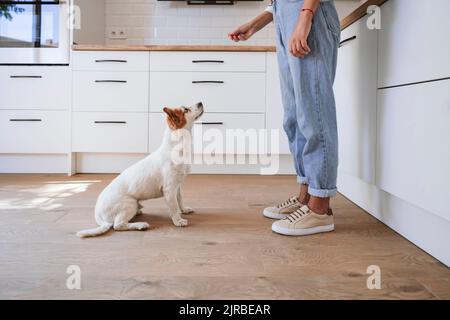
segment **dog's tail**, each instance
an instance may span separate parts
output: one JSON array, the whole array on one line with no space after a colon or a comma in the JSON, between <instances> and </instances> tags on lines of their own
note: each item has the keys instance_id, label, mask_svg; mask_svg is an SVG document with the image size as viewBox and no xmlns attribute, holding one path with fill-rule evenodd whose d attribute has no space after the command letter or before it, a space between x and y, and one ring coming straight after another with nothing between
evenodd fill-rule
<instances>
[{"instance_id":1,"label":"dog's tail","mask_svg":"<svg viewBox=\"0 0 450 320\"><path fill-rule=\"evenodd\" d=\"M99 226L99 227L91 229L84 230L77 232L77 236L81 238L98 236L99 235L106 233L111 228L113 224L111 223L104 223Z\"/></svg>"}]
</instances>

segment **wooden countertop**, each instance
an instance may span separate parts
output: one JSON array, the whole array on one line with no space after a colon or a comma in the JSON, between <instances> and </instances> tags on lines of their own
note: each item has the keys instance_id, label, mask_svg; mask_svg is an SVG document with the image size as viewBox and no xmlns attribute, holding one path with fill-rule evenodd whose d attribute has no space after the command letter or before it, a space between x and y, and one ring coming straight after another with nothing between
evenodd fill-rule
<instances>
[{"instance_id":1,"label":"wooden countertop","mask_svg":"<svg viewBox=\"0 0 450 320\"><path fill-rule=\"evenodd\" d=\"M380 6L384 3L388 1L389 0L368 0L362 4L341 21L341 29L344 29L363 17L367 14L367 8L372 5Z\"/></svg>"},{"instance_id":2,"label":"wooden countertop","mask_svg":"<svg viewBox=\"0 0 450 320\"><path fill-rule=\"evenodd\" d=\"M73 45L72 49L76 51L219 51L242 52L276 52L275 46L266 46L232 45L136 45L138 46L130 45L119 45L115 46L105 45L86 45L81 44L77 45Z\"/></svg>"},{"instance_id":3,"label":"wooden countertop","mask_svg":"<svg viewBox=\"0 0 450 320\"><path fill-rule=\"evenodd\" d=\"M276 50L275 46L237 45L94 45L78 44L71 47L75 51L217 51L240 52L275 52ZM341 29L344 29L363 17L367 14L367 8L371 5L375 5L380 6L389 0L368 0L362 4L341 21Z\"/></svg>"}]
</instances>

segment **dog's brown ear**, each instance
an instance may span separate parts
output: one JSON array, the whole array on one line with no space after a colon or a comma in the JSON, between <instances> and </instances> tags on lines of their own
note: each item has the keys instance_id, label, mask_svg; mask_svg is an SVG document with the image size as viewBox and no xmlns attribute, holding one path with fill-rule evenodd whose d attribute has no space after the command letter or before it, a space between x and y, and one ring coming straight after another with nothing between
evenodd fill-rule
<instances>
[{"instance_id":1,"label":"dog's brown ear","mask_svg":"<svg viewBox=\"0 0 450 320\"><path fill-rule=\"evenodd\" d=\"M181 110L177 109L172 109L165 107L164 106L163 110L168 116L167 121L170 128L174 130L182 128L186 123L186 119L184 118L184 114Z\"/></svg>"},{"instance_id":2,"label":"dog's brown ear","mask_svg":"<svg viewBox=\"0 0 450 320\"><path fill-rule=\"evenodd\" d=\"M173 112L173 110L167 107L165 107L163 108L163 112L165 112L168 116L172 116Z\"/></svg>"}]
</instances>

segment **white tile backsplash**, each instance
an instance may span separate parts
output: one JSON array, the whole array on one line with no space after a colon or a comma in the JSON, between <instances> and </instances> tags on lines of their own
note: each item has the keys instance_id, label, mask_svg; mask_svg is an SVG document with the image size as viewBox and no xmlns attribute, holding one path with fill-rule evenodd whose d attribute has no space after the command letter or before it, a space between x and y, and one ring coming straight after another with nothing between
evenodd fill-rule
<instances>
[{"instance_id":1,"label":"white tile backsplash","mask_svg":"<svg viewBox=\"0 0 450 320\"><path fill-rule=\"evenodd\" d=\"M264 10L270 0L255 2L236 2L233 6L225 5L216 6L206 5L189 5L185 2L148 0L105 0L106 22L106 44L131 44L135 45L144 44L234 44L227 39L227 34L239 25L248 21ZM256 35L244 44L274 45L274 27L269 27ZM109 32L114 29L120 29L125 31L128 39L120 40L109 40Z\"/></svg>"},{"instance_id":2,"label":"white tile backsplash","mask_svg":"<svg viewBox=\"0 0 450 320\"><path fill-rule=\"evenodd\" d=\"M255 2L237 2L233 5L189 5L183 1L132 0L105 0L105 32L106 44L212 44L234 44L227 39L227 34L236 27L248 21L263 11L270 1L266 0ZM259 32L248 41L240 44L267 45L273 45L275 41L274 25L270 25ZM342 18L359 5L362 0L335 0L336 6L339 13ZM111 30L123 30L127 36L127 39L119 40L110 40L109 35Z\"/></svg>"}]
</instances>

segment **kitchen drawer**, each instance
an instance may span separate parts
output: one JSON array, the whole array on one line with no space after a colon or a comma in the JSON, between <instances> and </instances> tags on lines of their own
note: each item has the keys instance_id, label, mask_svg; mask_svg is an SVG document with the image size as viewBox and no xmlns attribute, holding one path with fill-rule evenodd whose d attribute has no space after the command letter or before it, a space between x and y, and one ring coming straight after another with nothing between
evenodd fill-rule
<instances>
[{"instance_id":1,"label":"kitchen drawer","mask_svg":"<svg viewBox=\"0 0 450 320\"><path fill-rule=\"evenodd\" d=\"M25 110L0 110L0 153L64 153L69 152L69 125L70 123L68 111L47 111Z\"/></svg>"},{"instance_id":2,"label":"kitchen drawer","mask_svg":"<svg viewBox=\"0 0 450 320\"><path fill-rule=\"evenodd\" d=\"M90 71L148 71L149 67L149 52L114 51L73 51L73 70Z\"/></svg>"},{"instance_id":3,"label":"kitchen drawer","mask_svg":"<svg viewBox=\"0 0 450 320\"><path fill-rule=\"evenodd\" d=\"M69 67L46 66L0 66L0 109L24 109L65 110L69 109L70 103L71 75L71 71Z\"/></svg>"},{"instance_id":4,"label":"kitchen drawer","mask_svg":"<svg viewBox=\"0 0 450 320\"><path fill-rule=\"evenodd\" d=\"M429 1L415 0L396 0L387 2L381 7L382 27L379 31L379 87L385 87L450 77L450 43L449 39L450 21L448 14L450 10L450 0L433 0L431 6Z\"/></svg>"},{"instance_id":5,"label":"kitchen drawer","mask_svg":"<svg viewBox=\"0 0 450 320\"><path fill-rule=\"evenodd\" d=\"M408 86L383 90L379 90L378 100L377 167L376 171L377 179L377 185L382 189L396 196L450 221L450 212L448 203L450 174L450 144L448 140L450 136L450 79L426 84Z\"/></svg>"},{"instance_id":6,"label":"kitchen drawer","mask_svg":"<svg viewBox=\"0 0 450 320\"><path fill-rule=\"evenodd\" d=\"M148 112L148 72L91 72L75 71L73 74L73 110L78 111L115 111L144 112Z\"/></svg>"},{"instance_id":7,"label":"kitchen drawer","mask_svg":"<svg viewBox=\"0 0 450 320\"><path fill-rule=\"evenodd\" d=\"M265 52L150 52L150 71L206 71L221 72L225 71L246 72L264 72L266 63Z\"/></svg>"},{"instance_id":8,"label":"kitchen drawer","mask_svg":"<svg viewBox=\"0 0 450 320\"><path fill-rule=\"evenodd\" d=\"M143 153L147 152L148 140L148 115L140 113L121 113L99 112L72 112L72 152L116 152Z\"/></svg>"},{"instance_id":9,"label":"kitchen drawer","mask_svg":"<svg viewBox=\"0 0 450 320\"><path fill-rule=\"evenodd\" d=\"M252 149L258 147L258 140L254 140L250 144L250 135L254 139L258 136L259 130L265 128L265 123L264 114L239 114L217 113L205 113L194 126L193 131L193 148L194 153L203 153L209 149L210 151L212 141L217 138L222 142L223 149L215 149L217 154L225 153L230 154L254 154L258 153L258 149ZM164 132L167 127L165 113L150 113L149 125L151 129L149 133L149 151L151 152L155 150L160 146ZM243 129L247 135L246 140L240 140L234 139L235 143L234 149L231 144L227 146L225 138L227 129ZM239 144L238 141L246 141L245 144ZM239 149L238 146L243 146L244 149ZM230 135L234 132L229 131Z\"/></svg>"},{"instance_id":10,"label":"kitchen drawer","mask_svg":"<svg viewBox=\"0 0 450 320\"><path fill-rule=\"evenodd\" d=\"M200 101L204 104L206 112L217 112L252 113L265 112L265 74L261 73L191 72L150 72L150 111L159 112L163 106L172 106L189 105Z\"/></svg>"}]
</instances>

